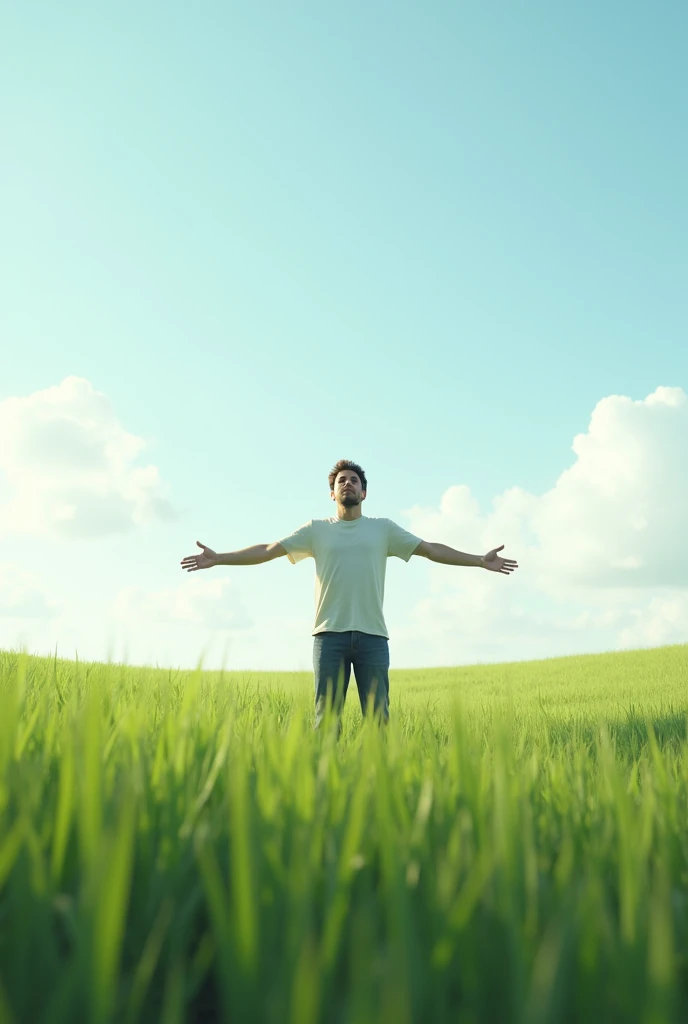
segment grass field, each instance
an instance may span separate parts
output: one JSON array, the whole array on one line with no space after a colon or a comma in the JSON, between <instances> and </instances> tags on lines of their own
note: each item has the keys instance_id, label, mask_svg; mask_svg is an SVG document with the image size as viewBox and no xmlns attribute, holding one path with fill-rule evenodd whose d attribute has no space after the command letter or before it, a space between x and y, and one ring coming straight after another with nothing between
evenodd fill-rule
<instances>
[{"instance_id":1,"label":"grass field","mask_svg":"<svg viewBox=\"0 0 688 1024\"><path fill-rule=\"evenodd\" d=\"M323 733L312 732L312 678L303 674L172 672L0 655L0 1023L239 1021L343 1024L625 1022L658 1023L688 1021L688 644L657 650L472 668L391 672L391 726L384 732L362 721L352 679L340 742L331 722Z\"/></svg>"}]
</instances>

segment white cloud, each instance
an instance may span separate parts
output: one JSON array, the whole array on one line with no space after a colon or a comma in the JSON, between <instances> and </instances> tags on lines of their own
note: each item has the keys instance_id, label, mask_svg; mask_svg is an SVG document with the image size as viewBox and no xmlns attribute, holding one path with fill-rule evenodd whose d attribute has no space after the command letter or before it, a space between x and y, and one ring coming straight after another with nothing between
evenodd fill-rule
<instances>
[{"instance_id":1,"label":"white cloud","mask_svg":"<svg viewBox=\"0 0 688 1024\"><path fill-rule=\"evenodd\" d=\"M40 620L54 619L61 610L57 603L49 596L37 577L20 569L14 565L2 564L0 568L0 617Z\"/></svg>"},{"instance_id":2,"label":"white cloud","mask_svg":"<svg viewBox=\"0 0 688 1024\"><path fill-rule=\"evenodd\" d=\"M660 387L643 401L634 401L624 396L611 396L599 402L592 414L587 434L576 435L572 447L578 460L560 476L554 488L536 501L530 523L540 546L540 571L546 579L553 564L572 582L602 586L688 586L688 561L680 555L686 544L682 536L688 516L688 476L682 468L688 465L688 397L681 388Z\"/></svg>"},{"instance_id":3,"label":"white cloud","mask_svg":"<svg viewBox=\"0 0 688 1024\"><path fill-rule=\"evenodd\" d=\"M688 591L671 594L655 596L642 608L635 608L631 610L632 624L622 630L619 636L620 647L661 646L674 642L688 639Z\"/></svg>"},{"instance_id":4,"label":"white cloud","mask_svg":"<svg viewBox=\"0 0 688 1024\"><path fill-rule=\"evenodd\" d=\"M520 568L510 577L467 569L458 573L445 566L430 566L428 596L416 604L405 642L432 634L440 660L472 650L495 654L496 661L523 647L525 657L541 642L549 651L582 649L656 645L688 640L688 561L683 533L688 517L688 397L681 388L660 387L641 402L620 395L603 398L593 410L587 432L574 437L575 463L561 474L552 490L538 497L514 486L493 500L491 511L483 515L468 486L449 486L437 508L414 507L407 511L410 530L428 540L444 542L461 550L480 553L504 543L502 555L516 558Z\"/></svg>"},{"instance_id":5,"label":"white cloud","mask_svg":"<svg viewBox=\"0 0 688 1024\"><path fill-rule=\"evenodd\" d=\"M137 623L146 622L167 624L182 623L194 625L210 630L243 630L251 627L252 622L243 605L239 594L228 577L210 580L190 579L178 587L151 592L135 586L125 588L119 592L113 604L112 613L115 619Z\"/></svg>"},{"instance_id":6,"label":"white cloud","mask_svg":"<svg viewBox=\"0 0 688 1024\"><path fill-rule=\"evenodd\" d=\"M137 466L133 464L146 445L145 440L127 432L117 418L107 397L83 378L67 377L59 385L35 392L27 397L12 397L0 402L0 468L4 472L11 496L0 512L0 520L5 528L19 532L75 539L92 538L125 532L140 524L157 519L168 519L174 516L156 465Z\"/></svg>"}]
</instances>

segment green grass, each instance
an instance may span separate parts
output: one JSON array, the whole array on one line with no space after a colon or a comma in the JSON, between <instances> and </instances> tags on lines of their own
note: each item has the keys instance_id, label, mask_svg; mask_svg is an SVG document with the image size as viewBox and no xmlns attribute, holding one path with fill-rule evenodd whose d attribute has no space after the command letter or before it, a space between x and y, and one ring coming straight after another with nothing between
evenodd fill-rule
<instances>
[{"instance_id":1,"label":"green grass","mask_svg":"<svg viewBox=\"0 0 688 1024\"><path fill-rule=\"evenodd\" d=\"M340 742L332 722L322 734L312 733L312 677L304 674L173 672L0 655L0 1023L236 1021L305 1024L409 1024L416 1021L518 1024L588 1021L657 1023L688 1020L688 645L654 650L506 665L391 673L391 726L384 732L362 722L352 679Z\"/></svg>"}]
</instances>

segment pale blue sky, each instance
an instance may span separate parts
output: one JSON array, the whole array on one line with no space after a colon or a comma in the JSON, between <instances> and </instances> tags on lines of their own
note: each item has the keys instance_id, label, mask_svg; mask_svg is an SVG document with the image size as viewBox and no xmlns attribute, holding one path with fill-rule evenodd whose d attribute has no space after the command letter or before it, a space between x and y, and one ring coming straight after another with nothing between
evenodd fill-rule
<instances>
[{"instance_id":1,"label":"pale blue sky","mask_svg":"<svg viewBox=\"0 0 688 1024\"><path fill-rule=\"evenodd\" d=\"M64 542L16 556L16 541L0 543L0 558L38 571L52 593L83 572L79 593L100 580L89 606L104 611L122 582L160 588L179 585L178 562L198 538L223 550L275 539L311 517L331 514L326 481L329 466L340 456L361 461L371 481L366 513L403 520L411 505L437 506L447 487L465 483L483 508L510 486L541 496L576 459L570 446L604 396L624 394L639 402L660 386L687 388L688 86L688 8L684 3L607 0L603 3L110 4L26 3L3 12L0 33L2 259L0 321L3 352L0 398L26 396L77 375L108 396L125 430L153 442L142 460L155 463L183 519L81 546ZM300 573L294 600L309 616L313 579ZM286 594L295 581L283 565Z\"/></svg>"}]
</instances>

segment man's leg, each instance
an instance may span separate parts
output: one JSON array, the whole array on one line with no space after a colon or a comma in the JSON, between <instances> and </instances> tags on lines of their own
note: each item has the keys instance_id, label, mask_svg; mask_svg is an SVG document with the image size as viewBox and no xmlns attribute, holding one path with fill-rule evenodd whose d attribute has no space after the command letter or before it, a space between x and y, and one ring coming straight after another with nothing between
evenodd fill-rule
<instances>
[{"instance_id":1,"label":"man's leg","mask_svg":"<svg viewBox=\"0 0 688 1024\"><path fill-rule=\"evenodd\" d=\"M390 662L388 641L386 637L354 631L352 643L352 661L363 715L367 713L369 700L372 699L372 710L376 717L386 724L389 718L389 666Z\"/></svg>"},{"instance_id":2,"label":"man's leg","mask_svg":"<svg viewBox=\"0 0 688 1024\"><path fill-rule=\"evenodd\" d=\"M315 729L319 728L329 700L338 716L341 716L349 684L351 669L351 632L323 632L314 636L313 654L315 693Z\"/></svg>"}]
</instances>

